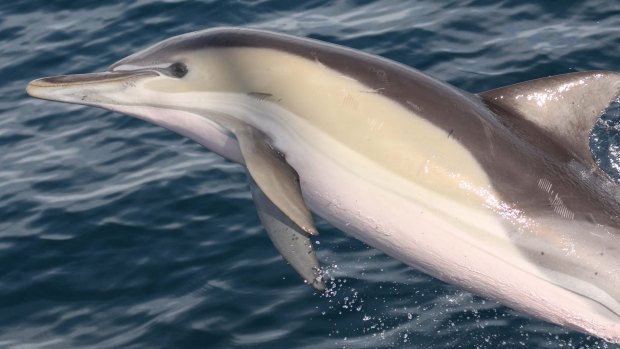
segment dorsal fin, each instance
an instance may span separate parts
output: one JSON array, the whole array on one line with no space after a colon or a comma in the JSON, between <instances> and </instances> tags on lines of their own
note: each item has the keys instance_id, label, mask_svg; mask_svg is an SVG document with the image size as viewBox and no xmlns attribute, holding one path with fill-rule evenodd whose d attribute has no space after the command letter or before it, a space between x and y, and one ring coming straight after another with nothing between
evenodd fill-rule
<instances>
[{"instance_id":1,"label":"dorsal fin","mask_svg":"<svg viewBox=\"0 0 620 349\"><path fill-rule=\"evenodd\" d=\"M589 138L592 127L606 109L620 94L620 73L605 71L590 71L559 75L529 81L484 92L479 95L486 103L499 109L524 118L540 127L554 139L569 150L586 164L595 167L589 146Z\"/></svg>"}]
</instances>

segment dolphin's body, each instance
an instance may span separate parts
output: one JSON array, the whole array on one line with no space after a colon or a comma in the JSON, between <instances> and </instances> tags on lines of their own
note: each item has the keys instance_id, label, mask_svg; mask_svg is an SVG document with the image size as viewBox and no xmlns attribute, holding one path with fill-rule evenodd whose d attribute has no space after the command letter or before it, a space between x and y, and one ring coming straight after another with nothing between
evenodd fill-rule
<instances>
[{"instance_id":1,"label":"dolphin's body","mask_svg":"<svg viewBox=\"0 0 620 349\"><path fill-rule=\"evenodd\" d=\"M44 78L31 82L27 92L39 98L96 106L141 118L183 134L219 154L246 167L261 220L280 253L309 282L319 289L324 288L308 235L316 234L308 208L340 229L399 260L440 279L538 317L620 343L620 206L615 185L593 164L588 145L589 129L620 92L620 74L606 71L567 74L527 82L475 95L465 92L397 63L350 49L306 39L255 30L226 28L203 31L174 37L121 60L103 73Z\"/></svg>"}]
</instances>

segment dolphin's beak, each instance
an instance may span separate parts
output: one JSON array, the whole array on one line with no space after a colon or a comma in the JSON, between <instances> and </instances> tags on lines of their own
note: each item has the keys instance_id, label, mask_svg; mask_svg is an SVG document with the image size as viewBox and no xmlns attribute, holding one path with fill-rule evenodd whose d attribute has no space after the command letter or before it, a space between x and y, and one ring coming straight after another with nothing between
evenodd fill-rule
<instances>
[{"instance_id":1,"label":"dolphin's beak","mask_svg":"<svg viewBox=\"0 0 620 349\"><path fill-rule=\"evenodd\" d=\"M86 74L64 75L43 78L31 81L26 88L27 93L33 97L49 100L80 104L97 104L105 102L105 96L115 92L119 92L123 90L139 79L148 76L155 76L159 75L156 71L150 70L138 70L136 71L111 71Z\"/></svg>"}]
</instances>

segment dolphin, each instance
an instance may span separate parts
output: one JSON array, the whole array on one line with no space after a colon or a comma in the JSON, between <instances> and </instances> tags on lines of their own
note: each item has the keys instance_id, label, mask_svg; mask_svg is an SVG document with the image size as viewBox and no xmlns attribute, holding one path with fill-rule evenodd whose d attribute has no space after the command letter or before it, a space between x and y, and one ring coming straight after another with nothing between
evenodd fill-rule
<instances>
[{"instance_id":1,"label":"dolphin","mask_svg":"<svg viewBox=\"0 0 620 349\"><path fill-rule=\"evenodd\" d=\"M98 107L136 117L172 130L245 167L259 217L277 250L305 281L321 291L325 286L310 237L317 234L311 211L352 236L429 275L544 320L620 344L620 204L617 186L593 161L589 147L589 132L599 117L620 94L620 73L608 71L579 72L543 78L476 94L468 93L399 63L345 47L294 36L252 29L216 28L173 37L120 60L104 72L43 78L30 82L26 90L32 97Z\"/></svg>"}]
</instances>

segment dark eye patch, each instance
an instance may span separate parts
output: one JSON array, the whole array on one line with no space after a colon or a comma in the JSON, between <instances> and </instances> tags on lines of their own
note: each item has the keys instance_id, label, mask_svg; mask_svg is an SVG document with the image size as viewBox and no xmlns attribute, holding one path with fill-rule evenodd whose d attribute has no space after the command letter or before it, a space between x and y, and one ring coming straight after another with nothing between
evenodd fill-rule
<instances>
[{"instance_id":1,"label":"dark eye patch","mask_svg":"<svg viewBox=\"0 0 620 349\"><path fill-rule=\"evenodd\" d=\"M185 76L188 72L188 68L185 64L180 62L177 62L170 65L169 70L172 75L173 76L177 78L181 78Z\"/></svg>"}]
</instances>

